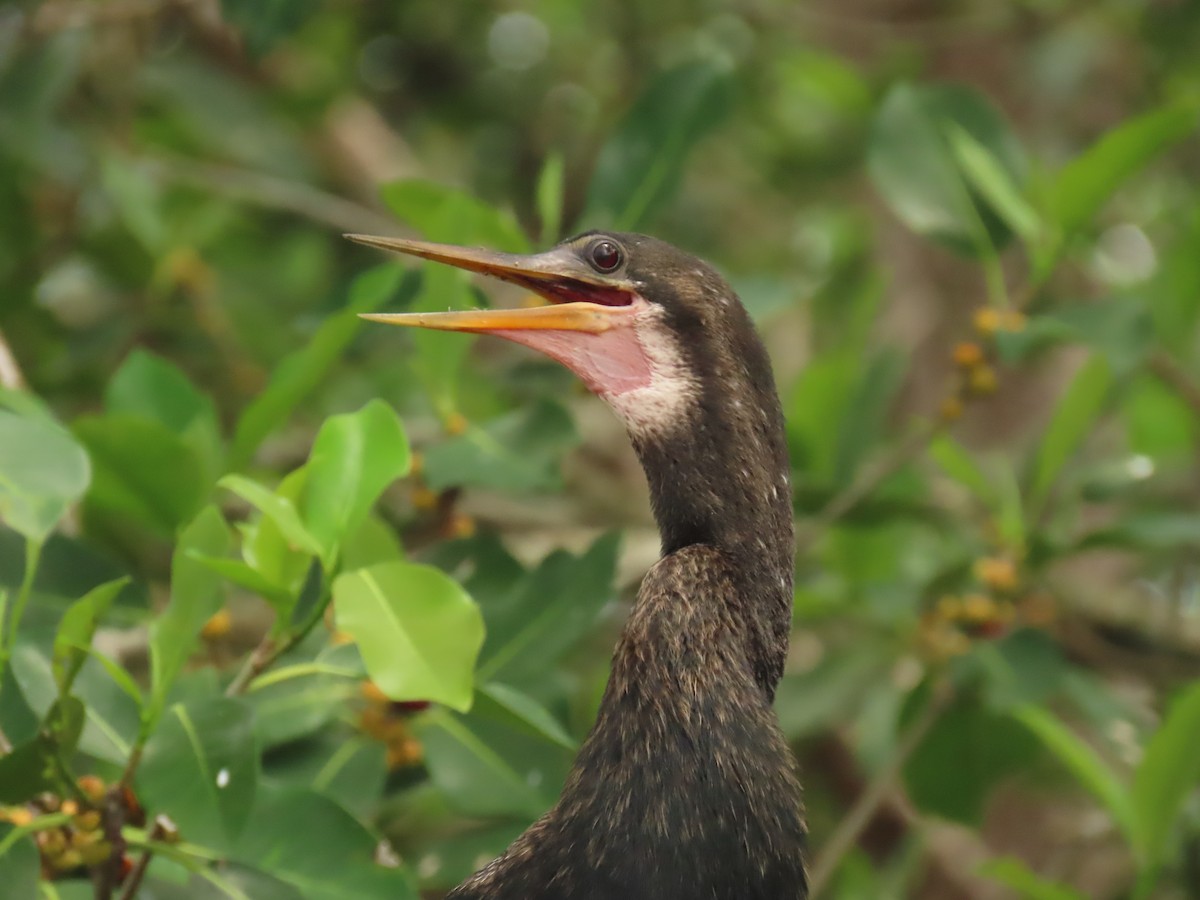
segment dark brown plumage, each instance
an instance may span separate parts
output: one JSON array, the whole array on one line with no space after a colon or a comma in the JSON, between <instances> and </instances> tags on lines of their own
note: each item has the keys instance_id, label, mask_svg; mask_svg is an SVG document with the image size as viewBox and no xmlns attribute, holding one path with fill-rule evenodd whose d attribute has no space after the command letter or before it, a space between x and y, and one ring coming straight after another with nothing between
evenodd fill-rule
<instances>
[{"instance_id":1,"label":"dark brown plumage","mask_svg":"<svg viewBox=\"0 0 1200 900\"><path fill-rule=\"evenodd\" d=\"M560 304L566 324L552 336L514 325L511 312L499 326L461 317L441 326L426 319L412 324L492 331L544 350L574 368L624 419L649 481L654 513L662 535L663 556L645 577L618 643L597 721L578 754L559 802L499 857L449 895L454 900L645 900L656 898L781 900L806 897L803 809L793 761L771 706L786 655L791 616L793 532L783 419L767 355L743 307L725 281L704 263L660 241L640 235L592 233L566 242L548 253L526 258L474 254L468 266L451 249L372 238L372 243L473 268L533 287Z\"/></svg>"}]
</instances>

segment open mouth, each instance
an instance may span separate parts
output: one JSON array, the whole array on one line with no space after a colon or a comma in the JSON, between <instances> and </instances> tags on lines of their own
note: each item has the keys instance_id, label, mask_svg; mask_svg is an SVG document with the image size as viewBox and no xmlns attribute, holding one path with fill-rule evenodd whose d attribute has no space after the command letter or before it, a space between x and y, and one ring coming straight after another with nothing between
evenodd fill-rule
<instances>
[{"instance_id":1,"label":"open mouth","mask_svg":"<svg viewBox=\"0 0 1200 900\"><path fill-rule=\"evenodd\" d=\"M542 254L524 255L405 239L357 235L346 235L352 240L382 249L443 263L519 285L551 301L549 306L520 309L463 310L440 313L366 314L365 318L390 324L462 331L572 331L599 334L629 322L639 296L633 284L621 278L608 278L594 273L570 251L560 246Z\"/></svg>"}]
</instances>

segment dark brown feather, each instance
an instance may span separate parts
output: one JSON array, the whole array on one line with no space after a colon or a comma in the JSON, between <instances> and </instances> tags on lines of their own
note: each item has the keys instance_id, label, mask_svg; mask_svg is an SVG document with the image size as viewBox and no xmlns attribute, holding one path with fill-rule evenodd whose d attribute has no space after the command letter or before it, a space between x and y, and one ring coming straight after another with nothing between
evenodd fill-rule
<instances>
[{"instance_id":1,"label":"dark brown feather","mask_svg":"<svg viewBox=\"0 0 1200 900\"><path fill-rule=\"evenodd\" d=\"M702 262L650 237L614 234L628 254L628 273L640 282L642 296L660 305L698 384L692 417L654 435L632 435L650 485L653 508L663 539L663 557L646 576L614 653L612 671L596 722L581 749L559 801L502 855L449 895L454 900L793 900L807 895L803 856L805 833L799 782L771 704L783 668L791 620L793 531L783 419L767 355L743 307L723 280Z\"/></svg>"}]
</instances>

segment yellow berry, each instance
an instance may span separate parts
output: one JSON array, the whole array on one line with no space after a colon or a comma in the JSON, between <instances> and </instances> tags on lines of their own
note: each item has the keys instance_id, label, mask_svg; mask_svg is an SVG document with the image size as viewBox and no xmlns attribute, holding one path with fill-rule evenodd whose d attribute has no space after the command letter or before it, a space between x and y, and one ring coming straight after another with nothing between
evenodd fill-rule
<instances>
[{"instance_id":1,"label":"yellow berry","mask_svg":"<svg viewBox=\"0 0 1200 900\"><path fill-rule=\"evenodd\" d=\"M992 336L1001 328L1002 317L1000 311L988 307L977 310L974 317L974 323L976 331L982 335L987 336Z\"/></svg>"},{"instance_id":2,"label":"yellow berry","mask_svg":"<svg viewBox=\"0 0 1200 900\"><path fill-rule=\"evenodd\" d=\"M476 530L475 520L470 516L462 513L453 516L449 524L449 530L452 537L461 538L467 538L473 536Z\"/></svg>"},{"instance_id":3,"label":"yellow berry","mask_svg":"<svg viewBox=\"0 0 1200 900\"><path fill-rule=\"evenodd\" d=\"M97 840L79 846L78 851L85 865L98 865L107 859L112 851L112 844L96 831Z\"/></svg>"},{"instance_id":4,"label":"yellow berry","mask_svg":"<svg viewBox=\"0 0 1200 900\"><path fill-rule=\"evenodd\" d=\"M13 826L22 827L29 825L33 819L33 814L29 809L23 806L8 807L4 816Z\"/></svg>"},{"instance_id":5,"label":"yellow berry","mask_svg":"<svg viewBox=\"0 0 1200 900\"><path fill-rule=\"evenodd\" d=\"M968 387L972 394L983 395L994 393L998 386L998 379L994 369L986 365L980 365L970 370L968 377Z\"/></svg>"},{"instance_id":6,"label":"yellow berry","mask_svg":"<svg viewBox=\"0 0 1200 900\"><path fill-rule=\"evenodd\" d=\"M105 784L100 778L94 775L85 775L77 778L77 785L86 797L93 802L98 802L102 800L105 792Z\"/></svg>"},{"instance_id":7,"label":"yellow berry","mask_svg":"<svg viewBox=\"0 0 1200 900\"><path fill-rule=\"evenodd\" d=\"M232 616L227 608L222 608L205 622L201 630L201 634L204 639L212 641L217 640L229 634L232 627Z\"/></svg>"},{"instance_id":8,"label":"yellow berry","mask_svg":"<svg viewBox=\"0 0 1200 900\"><path fill-rule=\"evenodd\" d=\"M940 417L943 422L950 422L957 421L962 415L964 411L964 405L961 399L956 396L950 396L945 398L942 402L939 412Z\"/></svg>"},{"instance_id":9,"label":"yellow berry","mask_svg":"<svg viewBox=\"0 0 1200 900\"><path fill-rule=\"evenodd\" d=\"M984 362L985 356L982 346L975 342L967 341L958 343L953 349L952 358L955 364L960 367L970 369L978 366Z\"/></svg>"},{"instance_id":10,"label":"yellow berry","mask_svg":"<svg viewBox=\"0 0 1200 900\"><path fill-rule=\"evenodd\" d=\"M1013 591L1018 585L1018 575L1016 567L1011 560L1001 557L984 557L977 559L973 567L976 578L986 586L998 592L1005 593Z\"/></svg>"},{"instance_id":11,"label":"yellow berry","mask_svg":"<svg viewBox=\"0 0 1200 900\"><path fill-rule=\"evenodd\" d=\"M444 429L449 435L454 436L463 434L469 426L468 420L461 413L455 412L449 414L444 421Z\"/></svg>"},{"instance_id":12,"label":"yellow berry","mask_svg":"<svg viewBox=\"0 0 1200 900\"><path fill-rule=\"evenodd\" d=\"M413 488L411 497L413 505L416 509L423 511L431 511L437 508L438 502L438 494L425 486L417 486Z\"/></svg>"},{"instance_id":13,"label":"yellow berry","mask_svg":"<svg viewBox=\"0 0 1200 900\"><path fill-rule=\"evenodd\" d=\"M83 866L83 855L77 850L72 848L65 851L49 860L54 869L61 871L68 871Z\"/></svg>"},{"instance_id":14,"label":"yellow berry","mask_svg":"<svg viewBox=\"0 0 1200 900\"><path fill-rule=\"evenodd\" d=\"M58 827L37 832L36 839L37 846L44 857L51 859L61 854L67 848L67 837L64 831Z\"/></svg>"},{"instance_id":15,"label":"yellow berry","mask_svg":"<svg viewBox=\"0 0 1200 900\"><path fill-rule=\"evenodd\" d=\"M956 620L962 615L962 602L958 597L951 595L947 595L940 598L937 603L936 610L938 617L945 621L951 622Z\"/></svg>"},{"instance_id":16,"label":"yellow berry","mask_svg":"<svg viewBox=\"0 0 1200 900\"><path fill-rule=\"evenodd\" d=\"M102 819L100 811L96 810L86 810L75 815L73 819L75 826L85 832L96 832L100 827Z\"/></svg>"},{"instance_id":17,"label":"yellow berry","mask_svg":"<svg viewBox=\"0 0 1200 900\"><path fill-rule=\"evenodd\" d=\"M360 692L363 697L372 702L379 703L386 703L390 702L390 698L372 681L368 679L360 682Z\"/></svg>"},{"instance_id":18,"label":"yellow berry","mask_svg":"<svg viewBox=\"0 0 1200 900\"><path fill-rule=\"evenodd\" d=\"M988 596L981 594L970 594L963 597L962 614L965 620L975 623L990 621L994 616L996 608L995 602Z\"/></svg>"},{"instance_id":19,"label":"yellow berry","mask_svg":"<svg viewBox=\"0 0 1200 900\"><path fill-rule=\"evenodd\" d=\"M359 727L361 731L369 736L378 740L385 740L391 723L386 706L373 704L362 710L359 717Z\"/></svg>"}]
</instances>

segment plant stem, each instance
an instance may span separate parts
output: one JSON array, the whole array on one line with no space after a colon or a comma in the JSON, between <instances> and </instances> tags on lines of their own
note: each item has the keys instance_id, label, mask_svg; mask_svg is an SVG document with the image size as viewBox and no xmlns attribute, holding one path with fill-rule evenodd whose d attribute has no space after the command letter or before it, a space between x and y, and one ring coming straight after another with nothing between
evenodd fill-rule
<instances>
[{"instance_id":1,"label":"plant stem","mask_svg":"<svg viewBox=\"0 0 1200 900\"><path fill-rule=\"evenodd\" d=\"M954 691L949 682L941 682L936 686L929 702L916 720L900 738L891 756L834 831L814 863L809 880L810 895L815 899L827 884L845 855L854 845L881 803L896 783L904 766L930 729L954 698Z\"/></svg>"},{"instance_id":2,"label":"plant stem","mask_svg":"<svg viewBox=\"0 0 1200 900\"><path fill-rule=\"evenodd\" d=\"M0 683L15 648L20 621L30 598L43 546L43 540L27 537L25 545L25 562L22 580L9 615L5 616L8 611L5 603L0 603Z\"/></svg>"},{"instance_id":3,"label":"plant stem","mask_svg":"<svg viewBox=\"0 0 1200 900\"><path fill-rule=\"evenodd\" d=\"M250 655L226 689L225 696L232 697L244 693L255 678L304 639L321 620L332 598L327 579L321 595L306 619L284 636L282 640L276 641L269 632Z\"/></svg>"},{"instance_id":4,"label":"plant stem","mask_svg":"<svg viewBox=\"0 0 1200 900\"><path fill-rule=\"evenodd\" d=\"M827 527L850 512L871 495L879 485L913 459L944 426L944 422L939 419L932 419L920 425L890 451L827 503L798 535L796 543L798 551L806 550Z\"/></svg>"},{"instance_id":5,"label":"plant stem","mask_svg":"<svg viewBox=\"0 0 1200 900\"><path fill-rule=\"evenodd\" d=\"M134 900L147 871L154 852L153 847L145 846L137 862L125 881L119 900ZM148 837L149 842L162 841L168 834L160 818L156 819L153 827Z\"/></svg>"}]
</instances>

